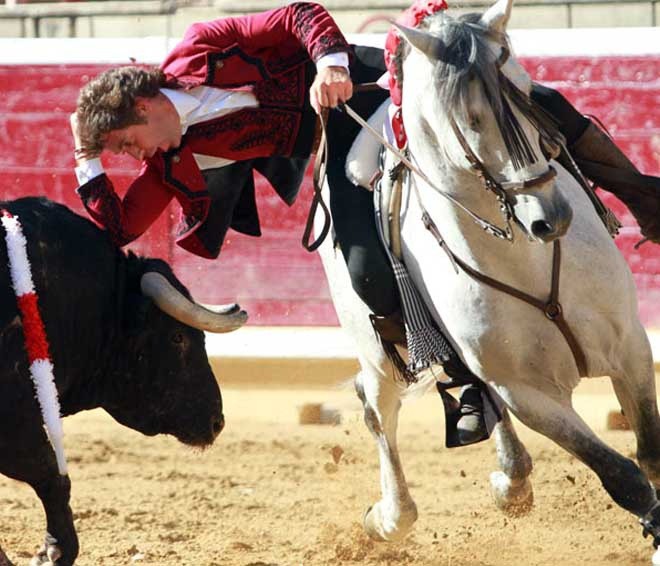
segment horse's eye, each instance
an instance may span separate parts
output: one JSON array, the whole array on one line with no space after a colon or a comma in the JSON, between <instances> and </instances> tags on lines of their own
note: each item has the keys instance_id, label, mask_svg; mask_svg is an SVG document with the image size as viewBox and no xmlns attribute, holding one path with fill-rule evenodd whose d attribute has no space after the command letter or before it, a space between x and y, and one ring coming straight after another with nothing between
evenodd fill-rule
<instances>
[{"instance_id":1,"label":"horse's eye","mask_svg":"<svg viewBox=\"0 0 660 566\"><path fill-rule=\"evenodd\" d=\"M468 125L471 130L479 132L481 127L481 122L478 116L471 115L468 120Z\"/></svg>"}]
</instances>

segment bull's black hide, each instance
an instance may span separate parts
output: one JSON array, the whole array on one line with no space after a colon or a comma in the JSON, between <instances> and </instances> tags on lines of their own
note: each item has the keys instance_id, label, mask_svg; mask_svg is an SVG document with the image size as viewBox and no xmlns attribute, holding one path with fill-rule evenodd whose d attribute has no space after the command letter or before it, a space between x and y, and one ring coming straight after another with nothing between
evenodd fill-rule
<instances>
[{"instance_id":1,"label":"bull's black hide","mask_svg":"<svg viewBox=\"0 0 660 566\"><path fill-rule=\"evenodd\" d=\"M220 392L206 356L203 332L184 325L160 311L140 290L140 277L147 271L159 271L180 291L190 297L164 261L126 254L111 243L106 233L64 206L40 198L26 198L0 204L19 219L28 243L28 253L41 313L49 340L57 387L63 415L70 415L83 410L101 407L121 423L148 435L167 433L188 444L202 446L210 444L222 428L222 404ZM55 539L62 554L57 566L73 565L78 553L78 542L69 505L70 478L59 475L54 453L45 434L29 371L21 320L10 278L4 229L0 228L0 428L0 473L29 484L41 499L46 513L48 538ZM40 561L48 560L43 552Z\"/></svg>"}]
</instances>

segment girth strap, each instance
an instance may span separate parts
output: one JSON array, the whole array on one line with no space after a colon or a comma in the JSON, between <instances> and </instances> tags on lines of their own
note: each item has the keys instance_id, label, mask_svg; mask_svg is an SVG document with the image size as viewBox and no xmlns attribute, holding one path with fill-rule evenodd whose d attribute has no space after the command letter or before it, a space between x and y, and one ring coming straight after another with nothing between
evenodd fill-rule
<instances>
[{"instance_id":1,"label":"girth strap","mask_svg":"<svg viewBox=\"0 0 660 566\"><path fill-rule=\"evenodd\" d=\"M453 253L444 240L429 215L425 212L422 217L423 223L435 238L443 249L447 253L454 264L459 266L472 278L493 288L527 303L541 310L549 320L555 324L564 337L574 357L580 376L587 376L586 356L564 317L561 305L558 300L559 294L561 251L559 239L553 242L553 259L551 291L549 300L545 302L522 291L483 274L474 269Z\"/></svg>"}]
</instances>

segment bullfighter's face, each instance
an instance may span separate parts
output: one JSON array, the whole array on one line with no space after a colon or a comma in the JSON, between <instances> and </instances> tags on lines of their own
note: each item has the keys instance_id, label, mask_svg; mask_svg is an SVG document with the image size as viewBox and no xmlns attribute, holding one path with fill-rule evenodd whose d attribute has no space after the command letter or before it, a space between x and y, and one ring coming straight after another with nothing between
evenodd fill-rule
<instances>
[{"instance_id":1,"label":"bullfighter's face","mask_svg":"<svg viewBox=\"0 0 660 566\"><path fill-rule=\"evenodd\" d=\"M104 148L116 154L127 154L138 160L143 160L151 157L159 150L164 152L180 146L182 136L179 116L171 102L162 93L152 98L137 98L136 103L136 110L143 122L121 129L113 130L105 137Z\"/></svg>"}]
</instances>

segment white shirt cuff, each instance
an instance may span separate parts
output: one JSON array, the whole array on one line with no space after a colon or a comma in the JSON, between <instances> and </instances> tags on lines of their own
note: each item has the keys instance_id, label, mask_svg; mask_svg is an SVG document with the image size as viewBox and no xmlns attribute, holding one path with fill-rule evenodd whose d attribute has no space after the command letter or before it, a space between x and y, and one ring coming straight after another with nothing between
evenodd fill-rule
<instances>
[{"instance_id":1,"label":"white shirt cuff","mask_svg":"<svg viewBox=\"0 0 660 566\"><path fill-rule=\"evenodd\" d=\"M100 158L93 158L85 161L75 168L75 172L79 185L83 185L98 176L104 173L104 169L102 164Z\"/></svg>"},{"instance_id":2,"label":"white shirt cuff","mask_svg":"<svg viewBox=\"0 0 660 566\"><path fill-rule=\"evenodd\" d=\"M348 69L349 63L348 53L344 52L337 52L329 54L323 56L317 60L316 65L317 71L330 66L340 66Z\"/></svg>"}]
</instances>

